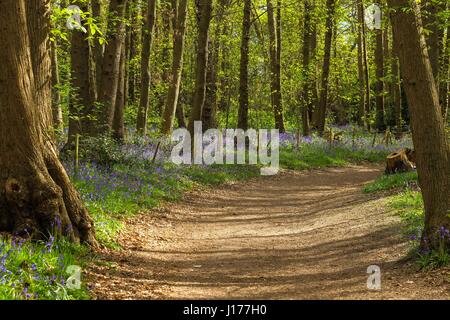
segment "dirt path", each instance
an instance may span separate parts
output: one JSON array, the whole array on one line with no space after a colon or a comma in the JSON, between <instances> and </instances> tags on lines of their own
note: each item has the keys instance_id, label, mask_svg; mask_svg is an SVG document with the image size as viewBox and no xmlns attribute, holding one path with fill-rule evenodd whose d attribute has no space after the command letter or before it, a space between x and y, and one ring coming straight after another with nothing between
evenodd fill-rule
<instances>
[{"instance_id":1,"label":"dirt path","mask_svg":"<svg viewBox=\"0 0 450 320\"><path fill-rule=\"evenodd\" d=\"M362 185L374 179L381 172L381 168L370 166L354 166L306 172L285 172L275 177L262 177L248 182L225 186L218 189L188 194L183 201L130 221L129 230L121 240L126 250L102 253L104 264L92 266L88 272L90 281L96 284L93 291L98 299L422 299L450 299L449 283L450 275L448 270L425 274L415 272L413 264L404 260L408 247L401 235L401 225L394 213L389 211L383 199L361 193ZM382 287L381 291L367 290L366 285L367 277L366 270L369 265L377 265L381 267Z\"/></svg>"}]
</instances>

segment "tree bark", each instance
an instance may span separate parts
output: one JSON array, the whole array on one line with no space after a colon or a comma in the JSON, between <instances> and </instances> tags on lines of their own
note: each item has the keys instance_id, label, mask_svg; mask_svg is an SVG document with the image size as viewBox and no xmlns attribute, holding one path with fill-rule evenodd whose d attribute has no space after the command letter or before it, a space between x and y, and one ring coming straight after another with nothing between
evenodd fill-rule
<instances>
[{"instance_id":1,"label":"tree bark","mask_svg":"<svg viewBox=\"0 0 450 320\"><path fill-rule=\"evenodd\" d=\"M102 69L104 54L105 44L100 44L99 39L99 35L94 37L93 42L92 49L93 55L93 59L95 63L95 82L93 85L95 88L96 95L97 95L101 85L101 81ZM92 16L97 21L95 22L101 26L104 22L102 18L102 0L91 0Z\"/></svg>"},{"instance_id":2,"label":"tree bark","mask_svg":"<svg viewBox=\"0 0 450 320\"><path fill-rule=\"evenodd\" d=\"M116 95L117 96L114 114L113 127L113 137L119 142L123 142L125 139L125 133L124 116L127 92L126 89L126 45L122 45L121 54L119 76L119 82Z\"/></svg>"},{"instance_id":3,"label":"tree bark","mask_svg":"<svg viewBox=\"0 0 450 320\"><path fill-rule=\"evenodd\" d=\"M100 88L98 92L98 104L96 107L96 121L97 119L96 130L96 134L105 134L111 131L113 123L116 100L116 95L119 79L121 48L124 42L125 34L125 23L124 21L127 3L127 0L110 0L110 19L108 27L109 33L103 61Z\"/></svg>"},{"instance_id":4,"label":"tree bark","mask_svg":"<svg viewBox=\"0 0 450 320\"><path fill-rule=\"evenodd\" d=\"M450 80L449 82L450 76L450 26L448 26L446 33L446 44L442 56L442 66L440 84L439 88L440 92L440 98L442 114L445 123L447 123L448 112L450 101Z\"/></svg>"},{"instance_id":5,"label":"tree bark","mask_svg":"<svg viewBox=\"0 0 450 320\"><path fill-rule=\"evenodd\" d=\"M425 228L422 239L422 245L425 249L439 247L439 241L436 232L441 226L450 230L450 200L449 196L450 192L450 152L439 105L438 92L435 84L430 61L423 32L419 6L415 1L403 0L387 0L391 10L391 18L393 29L395 49L399 57L401 70L408 102L413 141L416 153L416 159L418 175L425 208ZM447 239L447 248L450 247Z\"/></svg>"},{"instance_id":6,"label":"tree bark","mask_svg":"<svg viewBox=\"0 0 450 320\"><path fill-rule=\"evenodd\" d=\"M303 57L303 93L301 101L302 105L301 111L302 125L303 136L309 136L310 134L309 111L312 107L312 98L310 74L310 51L312 27L311 24L311 5L310 0L304 0L304 19L303 42L303 51L302 49Z\"/></svg>"},{"instance_id":7,"label":"tree bark","mask_svg":"<svg viewBox=\"0 0 450 320\"><path fill-rule=\"evenodd\" d=\"M275 15L273 5L271 0L267 0L268 27L269 31L269 39L271 74L271 99L273 108L275 123L275 128L280 130L281 133L285 131L284 127L283 112L281 102L281 92L279 86L279 77L278 56L277 24L275 20Z\"/></svg>"},{"instance_id":8,"label":"tree bark","mask_svg":"<svg viewBox=\"0 0 450 320\"><path fill-rule=\"evenodd\" d=\"M194 122L202 120L203 107L205 102L206 84L206 77L208 61L208 54L209 32L212 10L212 2L208 0L197 0L197 7L199 19L198 24L197 52L195 82L195 89L193 97L193 103L189 118L188 129L192 135L194 131Z\"/></svg>"},{"instance_id":9,"label":"tree bark","mask_svg":"<svg viewBox=\"0 0 450 320\"><path fill-rule=\"evenodd\" d=\"M394 107L395 121L397 136L400 137L403 131L402 124L402 90L400 73L398 59L395 52L393 52L392 61L392 66L393 88L393 99Z\"/></svg>"},{"instance_id":10,"label":"tree bark","mask_svg":"<svg viewBox=\"0 0 450 320\"><path fill-rule=\"evenodd\" d=\"M146 27L142 31L142 39L141 72L141 83L140 102L138 112L136 128L138 133L145 135L147 130L147 119L149 104L149 89L151 76L150 71L150 57L153 41L153 35L155 27L156 11L156 0L148 0Z\"/></svg>"},{"instance_id":11,"label":"tree bark","mask_svg":"<svg viewBox=\"0 0 450 320\"><path fill-rule=\"evenodd\" d=\"M322 76L322 82L320 91L318 132L321 136L323 133L325 128L326 116L326 112L328 100L329 75L330 67L331 53L331 49L333 34L334 17L336 2L336 0L327 0L327 9L326 28L325 39L324 56Z\"/></svg>"},{"instance_id":12,"label":"tree bark","mask_svg":"<svg viewBox=\"0 0 450 320\"><path fill-rule=\"evenodd\" d=\"M357 27L358 41L357 39L358 45L358 69L359 91L359 103L357 117L357 122L360 127L364 127L364 120L366 116L366 106L365 83L364 60L364 54L363 35L364 37L363 30L364 18L362 10L361 0L356 3L358 20Z\"/></svg>"},{"instance_id":13,"label":"tree bark","mask_svg":"<svg viewBox=\"0 0 450 320\"><path fill-rule=\"evenodd\" d=\"M436 87L439 91L439 73L440 69L439 65L440 51L440 36L441 34L437 14L439 10L437 9L445 9L443 8L439 8L439 6L435 1L429 0L425 0L421 2L421 11L423 23L423 27L429 31L425 33L425 39L427 44L429 56L434 78L436 83Z\"/></svg>"},{"instance_id":14,"label":"tree bark","mask_svg":"<svg viewBox=\"0 0 450 320\"><path fill-rule=\"evenodd\" d=\"M94 92L95 83L92 83L91 70L92 66L91 61L91 47L86 35L81 30L73 29L71 36L71 93L69 105L69 125L68 140L66 148L72 150L74 139L77 134L89 136L93 134L95 130L95 122L91 116L94 111L94 100L95 102ZM82 2L74 2L84 13L88 9L86 4Z\"/></svg>"},{"instance_id":15,"label":"tree bark","mask_svg":"<svg viewBox=\"0 0 450 320\"><path fill-rule=\"evenodd\" d=\"M375 125L378 131L383 131L386 129L384 113L385 112L384 99L384 69L383 34L383 29L381 28L375 31L376 36L375 51L376 78L375 91L376 98L375 102L376 106L376 116ZM377 0L377 3L381 9L381 0Z\"/></svg>"},{"instance_id":16,"label":"tree bark","mask_svg":"<svg viewBox=\"0 0 450 320\"><path fill-rule=\"evenodd\" d=\"M239 93L238 127L239 128L246 130L248 129L248 108L249 104L248 81L249 46L250 35L251 21L251 0L245 0L244 3L242 29L241 43L240 54L240 70Z\"/></svg>"},{"instance_id":17,"label":"tree bark","mask_svg":"<svg viewBox=\"0 0 450 320\"><path fill-rule=\"evenodd\" d=\"M50 127L52 120L43 115L51 115L51 74L49 34L50 26L50 1L31 1L17 0L0 2L0 38L3 48L0 52L0 82L9 84L0 88L0 184L2 189L0 193L0 230L31 236L38 239L47 236L56 228L58 233L64 234L74 241L84 241L96 246L93 223L57 157L52 139L44 129ZM31 26L40 27L32 32L26 28ZM41 57L31 57L35 52L41 52Z\"/></svg>"},{"instance_id":18,"label":"tree bark","mask_svg":"<svg viewBox=\"0 0 450 320\"><path fill-rule=\"evenodd\" d=\"M181 118L184 123L184 111L179 106L178 99L179 95L181 80L183 65L183 57L185 41L185 35L188 0L180 0L178 4L174 4L175 11L174 16L174 21L176 21L176 25L174 29L174 43L172 67L171 77L168 94L163 115L161 131L166 135L172 131L175 114L177 110ZM180 126L184 124L179 123Z\"/></svg>"},{"instance_id":19,"label":"tree bark","mask_svg":"<svg viewBox=\"0 0 450 320\"><path fill-rule=\"evenodd\" d=\"M55 39L51 44L51 51L52 73L52 108L53 124L54 128L57 133L62 134L64 127L62 110L61 105L60 80L59 72L58 59L57 44Z\"/></svg>"},{"instance_id":20,"label":"tree bark","mask_svg":"<svg viewBox=\"0 0 450 320\"><path fill-rule=\"evenodd\" d=\"M206 91L205 102L202 115L203 129L206 130L217 127L217 96L218 87L217 70L219 67L219 57L221 46L221 39L225 34L223 33L224 17L225 11L229 4L229 0L220 0L215 18L215 22L214 39L211 41L209 46L210 50L208 62Z\"/></svg>"}]
</instances>

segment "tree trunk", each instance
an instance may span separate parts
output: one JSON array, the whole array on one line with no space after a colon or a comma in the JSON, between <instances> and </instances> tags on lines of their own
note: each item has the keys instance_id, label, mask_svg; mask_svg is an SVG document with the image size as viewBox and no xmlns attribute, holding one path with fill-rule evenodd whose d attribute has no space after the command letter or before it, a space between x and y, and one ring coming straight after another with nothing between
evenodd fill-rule
<instances>
[{"instance_id":1,"label":"tree trunk","mask_svg":"<svg viewBox=\"0 0 450 320\"><path fill-rule=\"evenodd\" d=\"M393 88L393 99L394 107L395 121L397 136L400 137L403 131L402 124L402 91L400 73L398 59L394 50L392 58L392 66Z\"/></svg>"},{"instance_id":2,"label":"tree trunk","mask_svg":"<svg viewBox=\"0 0 450 320\"><path fill-rule=\"evenodd\" d=\"M180 115L179 120L182 115L181 121L182 119L184 123L184 113L181 107L177 107L181 80L183 65L183 56L185 39L185 35L188 0L180 0L178 6L175 3L175 14L176 26L174 29L174 43L172 67L171 77L168 94L163 115L161 130L163 134L168 134L172 131L174 118L176 112ZM179 123L180 127L183 124Z\"/></svg>"},{"instance_id":3,"label":"tree trunk","mask_svg":"<svg viewBox=\"0 0 450 320\"><path fill-rule=\"evenodd\" d=\"M376 36L375 53L376 77L375 91L376 99L376 118L375 125L378 131L384 131L386 128L384 114L385 109L384 102L384 64L383 41L383 29L381 28L375 31ZM381 7L381 0L377 0L377 4Z\"/></svg>"},{"instance_id":4,"label":"tree trunk","mask_svg":"<svg viewBox=\"0 0 450 320\"><path fill-rule=\"evenodd\" d=\"M360 127L364 127L364 120L366 116L365 112L366 108L365 84L364 61L363 35L362 28L363 30L364 19L361 4L357 2L357 14L358 18L357 29L358 41L357 39L358 45L358 69L359 91L359 103L357 115L357 122Z\"/></svg>"},{"instance_id":5,"label":"tree trunk","mask_svg":"<svg viewBox=\"0 0 450 320\"><path fill-rule=\"evenodd\" d=\"M55 39L51 44L51 50L52 72L52 106L53 124L54 128L57 133L62 134L64 127L61 105L60 81L58 61L57 44Z\"/></svg>"},{"instance_id":6,"label":"tree trunk","mask_svg":"<svg viewBox=\"0 0 450 320\"><path fill-rule=\"evenodd\" d=\"M90 116L94 111L94 104L95 98L93 93L94 91L95 83L92 83L91 70L91 48L87 36L81 30L73 29L71 37L71 95L69 105L69 127L67 147L69 149L73 148L74 139L77 134L89 136L93 134L95 130L95 120ZM83 12L87 10L87 6L81 2L75 2Z\"/></svg>"},{"instance_id":7,"label":"tree trunk","mask_svg":"<svg viewBox=\"0 0 450 320\"><path fill-rule=\"evenodd\" d=\"M440 30L438 18L437 14L440 8L438 7L439 5L433 0L424 0L420 3L422 4L421 11L423 23L423 27L428 31L425 35L425 39L427 44L429 57L433 73L434 78L436 82L436 87L439 91L439 73L440 69L439 65L440 47Z\"/></svg>"},{"instance_id":8,"label":"tree trunk","mask_svg":"<svg viewBox=\"0 0 450 320\"><path fill-rule=\"evenodd\" d=\"M66 235L74 241L82 241L96 245L93 223L58 159L53 142L45 129L50 127L52 120L43 115L51 115L51 74L49 33L50 27L50 1L18 0L0 2L0 38L3 48L0 52L0 82L9 84L0 88L0 166L1 185L0 208L0 231L7 231L40 239L49 235L55 228L60 233ZM32 32L26 28L31 26L40 27ZM40 51L42 55L33 58L32 54Z\"/></svg>"},{"instance_id":9,"label":"tree trunk","mask_svg":"<svg viewBox=\"0 0 450 320\"><path fill-rule=\"evenodd\" d=\"M285 132L284 122L283 115L283 104L281 86L281 62L282 42L281 11L282 4L282 0L277 0L276 21L276 42L277 40L276 49L277 54L276 65L276 83L277 105L278 115L276 119L276 128L280 130L280 132Z\"/></svg>"},{"instance_id":10,"label":"tree trunk","mask_svg":"<svg viewBox=\"0 0 450 320\"><path fill-rule=\"evenodd\" d=\"M420 9L415 1L403 0L387 0L391 10L395 49L399 57L402 76L407 97L414 145L416 153L416 159L418 175L425 208L425 228L422 239L422 247L427 248L439 248L439 241L436 232L441 226L450 230L450 200L449 196L450 192L450 152L439 105L438 93L435 83L423 33L422 24L420 17Z\"/></svg>"},{"instance_id":11,"label":"tree trunk","mask_svg":"<svg viewBox=\"0 0 450 320\"><path fill-rule=\"evenodd\" d=\"M227 9L229 0L221 0L215 17L216 25L214 33L214 39L210 44L210 50L207 74L207 81L205 103L202 116L203 125L203 129L206 130L217 127L217 95L218 87L217 70L219 66L219 58L221 39L225 34L223 32L223 21L226 8Z\"/></svg>"},{"instance_id":12,"label":"tree trunk","mask_svg":"<svg viewBox=\"0 0 450 320\"><path fill-rule=\"evenodd\" d=\"M327 0L327 9L326 28L325 39L324 56L322 76L322 83L320 91L319 112L319 116L318 131L321 136L324 132L326 119L326 112L328 101L329 74L330 69L331 49L333 34L334 17L336 2L336 0Z\"/></svg>"},{"instance_id":13,"label":"tree trunk","mask_svg":"<svg viewBox=\"0 0 450 320\"><path fill-rule=\"evenodd\" d=\"M311 5L310 0L304 0L304 14L303 47L303 80L303 93L301 101L302 105L301 112L302 124L303 136L309 136L310 134L309 111L312 107L312 96L310 80L310 56L311 34Z\"/></svg>"},{"instance_id":14,"label":"tree trunk","mask_svg":"<svg viewBox=\"0 0 450 320\"><path fill-rule=\"evenodd\" d=\"M240 53L240 71L239 94L238 126L240 128L246 130L248 129L248 109L249 103L248 80L249 47L250 34L251 22L251 0L244 0L244 6L242 28L241 44Z\"/></svg>"},{"instance_id":15,"label":"tree trunk","mask_svg":"<svg viewBox=\"0 0 450 320\"><path fill-rule=\"evenodd\" d=\"M147 119L149 104L149 88L151 75L150 72L150 57L153 41L153 35L155 26L156 12L156 0L148 0L147 16L146 20L147 26L142 29L142 38L143 44L142 44L141 67L141 83L140 102L138 112L136 128L138 133L145 135L147 130Z\"/></svg>"},{"instance_id":16,"label":"tree trunk","mask_svg":"<svg viewBox=\"0 0 450 320\"><path fill-rule=\"evenodd\" d=\"M134 6L131 17L131 25L129 28L129 38L130 36L129 45L129 56L128 61L130 62L135 60L138 54L137 45L141 39L139 35L142 35L141 29L141 25L140 20L136 17L141 14L141 6ZM134 64L130 64L129 70L128 83L128 95L130 103L134 105L136 101L136 89L138 81L137 78L138 77L137 66Z\"/></svg>"},{"instance_id":17,"label":"tree trunk","mask_svg":"<svg viewBox=\"0 0 450 320\"><path fill-rule=\"evenodd\" d=\"M197 57L195 77L195 88L192 107L188 126L189 132L194 133L194 122L202 120L203 105L205 104L206 84L206 71L208 63L208 53L209 27L211 20L212 6L212 2L208 0L197 0L197 8L199 17L198 26L197 51Z\"/></svg>"},{"instance_id":18,"label":"tree trunk","mask_svg":"<svg viewBox=\"0 0 450 320\"><path fill-rule=\"evenodd\" d=\"M316 0L312 0L311 5L311 22L312 28L310 40L310 50L312 65L310 71L310 76L312 88L312 106L309 112L310 126L316 127L319 121L318 117L319 113L319 94L320 90L319 71L319 65L317 57L317 44L318 30L317 25L318 21L317 16L317 9Z\"/></svg>"},{"instance_id":19,"label":"tree trunk","mask_svg":"<svg viewBox=\"0 0 450 320\"><path fill-rule=\"evenodd\" d=\"M118 88L120 64L121 48L124 42L125 35L125 24L124 20L126 10L127 0L110 0L110 19L108 27L109 33L104 55L100 87L98 94L98 105L96 109L96 118L97 122L96 127L97 134L104 134L109 132L112 128L113 121L116 102L116 93Z\"/></svg>"},{"instance_id":20,"label":"tree trunk","mask_svg":"<svg viewBox=\"0 0 450 320\"><path fill-rule=\"evenodd\" d=\"M122 142L125 140L125 135L124 116L127 92L126 89L126 45L123 45L121 51L121 55L119 75L119 82L116 95L117 96L116 101L114 116L113 125L113 136L117 141Z\"/></svg>"},{"instance_id":21,"label":"tree trunk","mask_svg":"<svg viewBox=\"0 0 450 320\"><path fill-rule=\"evenodd\" d=\"M93 59L95 63L95 85L93 82L93 86L95 87L96 96L97 95L101 85L102 68L104 55L104 51L105 47L104 44L100 44L98 37L94 37L93 42L92 50L93 54ZM95 20L97 24L102 25L104 22L102 18L102 0L91 0L92 15ZM106 30L101 30L104 31Z\"/></svg>"},{"instance_id":22,"label":"tree trunk","mask_svg":"<svg viewBox=\"0 0 450 320\"><path fill-rule=\"evenodd\" d=\"M446 33L446 43L445 48L442 55L442 65L440 85L439 87L440 93L440 98L442 114L445 123L447 123L448 112L450 101L450 80L449 82L450 76L450 26L448 26Z\"/></svg>"},{"instance_id":23,"label":"tree trunk","mask_svg":"<svg viewBox=\"0 0 450 320\"><path fill-rule=\"evenodd\" d=\"M275 128L280 130L281 133L285 131L284 127L283 112L281 102L281 93L279 89L279 79L278 54L278 50L277 46L278 42L277 37L277 22L275 21L275 17L273 5L271 0L267 0L268 27L269 31L269 39L271 74L271 99L273 108L275 123Z\"/></svg>"},{"instance_id":24,"label":"tree trunk","mask_svg":"<svg viewBox=\"0 0 450 320\"><path fill-rule=\"evenodd\" d=\"M202 121L202 113L205 100L206 86L206 75L208 60L208 49L209 31L212 9L212 2L208 0L197 0L197 8L199 17L198 26L197 53L196 65L195 88L193 99L193 103L189 119L188 128L192 135L194 131L194 121Z\"/></svg>"},{"instance_id":25,"label":"tree trunk","mask_svg":"<svg viewBox=\"0 0 450 320\"><path fill-rule=\"evenodd\" d=\"M369 117L371 110L370 82L369 69L368 59L367 52L367 44L366 27L364 19L364 6L362 0L357 0L358 12L358 18L361 29L362 35L361 41L362 51L363 68L364 74L365 96L365 106L366 126L369 131L371 126L370 123L370 117Z\"/></svg>"}]
</instances>

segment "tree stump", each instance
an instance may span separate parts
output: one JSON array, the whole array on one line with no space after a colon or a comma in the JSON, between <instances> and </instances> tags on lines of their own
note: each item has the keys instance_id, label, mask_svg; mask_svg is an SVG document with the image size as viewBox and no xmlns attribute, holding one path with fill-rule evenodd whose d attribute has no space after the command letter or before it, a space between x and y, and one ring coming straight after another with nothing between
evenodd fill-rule
<instances>
[{"instance_id":1,"label":"tree stump","mask_svg":"<svg viewBox=\"0 0 450 320\"><path fill-rule=\"evenodd\" d=\"M400 172L407 172L412 171L415 167L415 151L408 148L406 148L390 154L386 158L386 167L385 174L392 174Z\"/></svg>"}]
</instances>

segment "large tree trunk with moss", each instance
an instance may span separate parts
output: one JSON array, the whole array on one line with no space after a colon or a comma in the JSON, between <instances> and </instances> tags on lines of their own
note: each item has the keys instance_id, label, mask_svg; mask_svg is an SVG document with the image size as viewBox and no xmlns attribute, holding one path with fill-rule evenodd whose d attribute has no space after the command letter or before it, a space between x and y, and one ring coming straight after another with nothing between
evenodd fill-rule
<instances>
[{"instance_id":1,"label":"large tree trunk with moss","mask_svg":"<svg viewBox=\"0 0 450 320\"><path fill-rule=\"evenodd\" d=\"M138 110L136 129L139 134L146 134L147 126L147 119L149 104L149 88L151 76L150 71L150 58L152 47L156 16L156 0L149 0L147 8L146 26L142 30L142 43L141 66L141 83L140 102Z\"/></svg>"},{"instance_id":2,"label":"large tree trunk with moss","mask_svg":"<svg viewBox=\"0 0 450 320\"><path fill-rule=\"evenodd\" d=\"M188 128L192 135L194 128L194 122L202 120L203 107L205 102L206 86L206 77L209 52L208 53L209 36L209 32L212 10L212 2L208 0L198 0L196 1L198 13L198 27L197 50L195 86L193 99L193 103L189 118Z\"/></svg>"},{"instance_id":3,"label":"large tree trunk with moss","mask_svg":"<svg viewBox=\"0 0 450 320\"><path fill-rule=\"evenodd\" d=\"M168 134L172 131L175 114L177 112L184 124L184 112L179 105L178 100L180 88L183 65L183 58L185 39L186 21L188 10L187 11L188 0L181 0L179 1L172 1L174 13L174 35L173 56L171 76L168 93L163 114L161 130L163 134Z\"/></svg>"},{"instance_id":4,"label":"large tree trunk with moss","mask_svg":"<svg viewBox=\"0 0 450 320\"><path fill-rule=\"evenodd\" d=\"M416 153L416 161L420 187L423 196L425 211L425 228L422 243L423 248L438 248L439 244L437 230L442 227L450 230L450 178L450 153L448 141L445 132L439 104L438 92L436 87L423 33L422 23L420 17L420 10L416 1L402 0L388 0L389 5L392 10L391 14L393 29L395 49L399 57L402 76L407 97L414 145ZM447 237L447 245L450 246Z\"/></svg>"},{"instance_id":5,"label":"large tree trunk with moss","mask_svg":"<svg viewBox=\"0 0 450 320\"><path fill-rule=\"evenodd\" d=\"M0 88L0 187L0 230L41 238L56 229L75 241L84 241L96 245L93 223L57 157L52 137L47 130L52 127L51 110L51 74L49 32L50 1L28 0L0 1L0 40L3 46L0 52L0 82L9 84ZM42 55L33 57L37 53Z\"/></svg>"}]
</instances>

